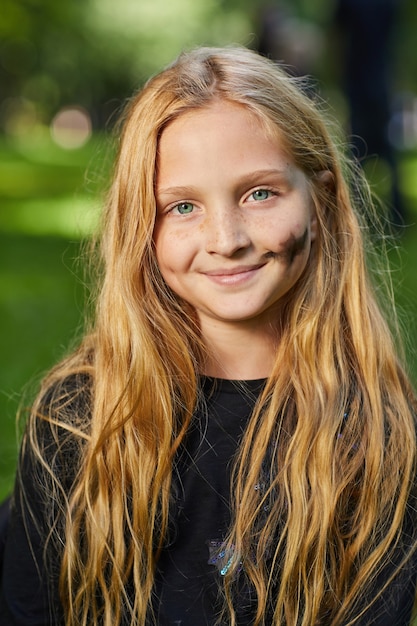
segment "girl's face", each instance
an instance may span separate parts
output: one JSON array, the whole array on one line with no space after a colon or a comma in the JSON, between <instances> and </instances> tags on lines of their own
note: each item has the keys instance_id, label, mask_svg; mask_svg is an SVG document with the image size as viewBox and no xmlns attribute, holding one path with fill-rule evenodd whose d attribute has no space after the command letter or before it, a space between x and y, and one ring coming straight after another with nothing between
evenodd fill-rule
<instances>
[{"instance_id":1,"label":"girl's face","mask_svg":"<svg viewBox=\"0 0 417 626\"><path fill-rule=\"evenodd\" d=\"M221 100L201 110L187 112L169 124L162 133L159 146L156 183L157 217L154 236L157 261L162 275L169 287L195 309L203 333L208 324L248 325L257 327L278 322L280 300L297 281L308 263L311 244L316 235L316 222L307 179L288 157L280 139L269 137L255 114L240 105Z\"/></svg>"}]
</instances>

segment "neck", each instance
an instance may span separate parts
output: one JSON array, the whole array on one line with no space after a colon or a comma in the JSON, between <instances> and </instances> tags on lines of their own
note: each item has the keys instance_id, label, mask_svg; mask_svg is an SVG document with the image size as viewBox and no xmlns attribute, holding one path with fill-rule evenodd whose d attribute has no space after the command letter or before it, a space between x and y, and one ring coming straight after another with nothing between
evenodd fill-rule
<instances>
[{"instance_id":1,"label":"neck","mask_svg":"<svg viewBox=\"0 0 417 626\"><path fill-rule=\"evenodd\" d=\"M207 349L206 358L202 368L202 373L208 376L233 380L252 380L266 378L270 375L275 359L277 340L276 333L270 329L253 327L253 325L226 325L213 321L202 330L203 339Z\"/></svg>"}]
</instances>

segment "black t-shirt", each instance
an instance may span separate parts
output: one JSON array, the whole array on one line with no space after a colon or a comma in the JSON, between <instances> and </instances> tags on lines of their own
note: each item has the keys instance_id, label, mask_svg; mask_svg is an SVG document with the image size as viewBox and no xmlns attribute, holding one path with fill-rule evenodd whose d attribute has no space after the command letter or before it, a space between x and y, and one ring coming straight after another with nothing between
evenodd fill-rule
<instances>
[{"instance_id":1,"label":"black t-shirt","mask_svg":"<svg viewBox=\"0 0 417 626\"><path fill-rule=\"evenodd\" d=\"M174 481L173 523L168 544L159 561L156 579L157 600L155 609L158 616L158 624L165 626L174 626L214 625L217 617L218 603L218 588L231 555L225 554L223 542L230 522L230 481L233 459L258 395L263 385L263 381L251 381L243 383L205 378L203 382L204 395L185 441L179 452ZM238 624L250 624L253 620L252 612L242 605Z\"/></svg>"},{"instance_id":2,"label":"black t-shirt","mask_svg":"<svg viewBox=\"0 0 417 626\"><path fill-rule=\"evenodd\" d=\"M159 626L215 626L219 610L218 590L232 554L225 553L223 542L230 522L230 475L237 448L257 398L263 385L263 381L237 382L202 378L202 396L184 442L178 452L173 480L172 508L169 535L157 567L153 608ZM43 553L44 535L48 526L38 473L30 457L26 455L21 460L21 479L25 489L25 500L21 501L19 483L16 487L15 502L6 545L0 604L0 626L56 626L64 623L61 606L58 598L59 554L48 554L48 567L44 567ZM389 587L371 609L356 623L362 626L408 626L413 602L417 566L412 564ZM237 606L237 626L250 626L253 622L254 607L250 600L250 594L242 593ZM66 457L57 460L58 468L65 473L68 489L74 472L68 464L70 460ZM381 588L390 573L387 567L380 575L375 588ZM39 524L39 528L30 522L25 510L30 505Z\"/></svg>"}]
</instances>

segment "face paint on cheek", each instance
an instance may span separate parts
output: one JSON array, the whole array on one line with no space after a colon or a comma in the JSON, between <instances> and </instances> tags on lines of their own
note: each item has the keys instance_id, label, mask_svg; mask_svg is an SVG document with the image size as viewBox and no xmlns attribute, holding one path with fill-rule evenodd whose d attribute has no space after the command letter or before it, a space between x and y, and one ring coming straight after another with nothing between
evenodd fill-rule
<instances>
[{"instance_id":1,"label":"face paint on cheek","mask_svg":"<svg viewBox=\"0 0 417 626\"><path fill-rule=\"evenodd\" d=\"M297 256L301 254L305 250L308 240L308 236L309 232L307 227L304 232L301 236L297 238L292 234L288 239L283 245L283 250L273 255L278 258L282 258L284 260L290 265L293 263Z\"/></svg>"}]
</instances>

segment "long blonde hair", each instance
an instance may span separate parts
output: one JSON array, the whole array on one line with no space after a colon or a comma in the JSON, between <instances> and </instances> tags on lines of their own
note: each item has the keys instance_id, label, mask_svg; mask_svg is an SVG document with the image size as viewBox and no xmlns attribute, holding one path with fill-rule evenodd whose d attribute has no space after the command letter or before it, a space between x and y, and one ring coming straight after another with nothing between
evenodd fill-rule
<instances>
[{"instance_id":1,"label":"long blonde hair","mask_svg":"<svg viewBox=\"0 0 417 626\"><path fill-rule=\"evenodd\" d=\"M415 470L414 396L398 358L392 337L370 285L364 261L363 228L354 210L345 161L329 132L318 107L278 65L248 50L201 48L180 56L175 63L150 80L128 105L105 216L101 245L103 271L93 331L86 336L80 349L56 369L46 381L33 411L31 442L39 458L43 455L36 432L37 414L80 442L81 461L68 498L55 476L50 487L60 493L65 521L65 543L61 574L61 591L67 626L120 624L123 614L132 625L142 626L149 617L155 569L167 530L172 467L177 450L191 420L198 393L197 375L202 349L198 330L185 306L165 284L156 265L153 243L155 212L154 188L158 139L166 124L188 110L206 106L217 98L237 102L254 112L265 125L278 129L294 162L308 177L318 219L318 231L306 272L287 296L280 321L282 334L273 370L250 421L235 464L232 493L233 518L227 541L234 555L224 581L224 620L234 625L234 585L239 575L245 576L256 597L256 626L270 613L273 624L339 624L349 618L361 591L367 588L399 542ZM78 415L67 416L75 383L64 384L77 373L75 388L89 387L89 401L76 404ZM45 411L45 388L54 398ZM127 592L128 580L133 581L134 595ZM330 173L324 185L322 172Z\"/></svg>"}]
</instances>

